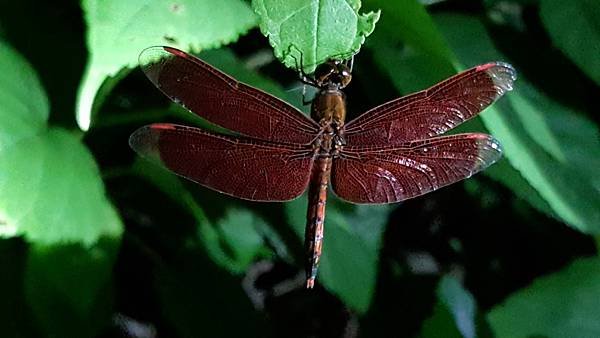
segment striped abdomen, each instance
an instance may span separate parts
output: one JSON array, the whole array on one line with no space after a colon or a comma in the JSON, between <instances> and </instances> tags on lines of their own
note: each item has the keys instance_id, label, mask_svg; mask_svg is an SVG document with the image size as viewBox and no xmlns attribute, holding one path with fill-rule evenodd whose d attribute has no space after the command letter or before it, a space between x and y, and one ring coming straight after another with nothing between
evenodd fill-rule
<instances>
[{"instance_id":1,"label":"striped abdomen","mask_svg":"<svg viewBox=\"0 0 600 338\"><path fill-rule=\"evenodd\" d=\"M317 272L322 249L323 233L324 228L325 210L327 198L327 193L331 168L332 159L329 155L318 158L314 165L309 188L309 202L307 216L307 223L305 231L306 261L306 284L307 288L313 288Z\"/></svg>"}]
</instances>

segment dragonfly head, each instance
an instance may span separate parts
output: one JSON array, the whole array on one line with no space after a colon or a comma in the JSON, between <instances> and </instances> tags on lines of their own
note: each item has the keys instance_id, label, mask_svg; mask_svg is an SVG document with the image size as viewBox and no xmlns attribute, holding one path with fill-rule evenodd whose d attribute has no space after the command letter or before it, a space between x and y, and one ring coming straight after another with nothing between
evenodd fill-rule
<instances>
[{"instance_id":1,"label":"dragonfly head","mask_svg":"<svg viewBox=\"0 0 600 338\"><path fill-rule=\"evenodd\" d=\"M344 62L337 60L330 60L318 66L315 71L314 74L315 83L321 88L329 87L332 86L338 89L341 89L347 86L350 82L352 78L351 70Z\"/></svg>"}]
</instances>

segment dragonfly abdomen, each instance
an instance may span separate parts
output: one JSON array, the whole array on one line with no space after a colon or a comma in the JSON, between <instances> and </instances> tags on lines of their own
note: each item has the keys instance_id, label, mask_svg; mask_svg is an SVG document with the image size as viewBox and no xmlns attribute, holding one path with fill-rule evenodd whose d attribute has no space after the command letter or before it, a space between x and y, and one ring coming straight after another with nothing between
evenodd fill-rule
<instances>
[{"instance_id":1,"label":"dragonfly abdomen","mask_svg":"<svg viewBox=\"0 0 600 338\"><path fill-rule=\"evenodd\" d=\"M306 257L306 287L313 289L322 250L322 244L324 233L325 210L327 198L327 193L331 168L332 158L329 156L319 156L314 164L309 191L309 202L307 216L307 223L305 233Z\"/></svg>"}]
</instances>

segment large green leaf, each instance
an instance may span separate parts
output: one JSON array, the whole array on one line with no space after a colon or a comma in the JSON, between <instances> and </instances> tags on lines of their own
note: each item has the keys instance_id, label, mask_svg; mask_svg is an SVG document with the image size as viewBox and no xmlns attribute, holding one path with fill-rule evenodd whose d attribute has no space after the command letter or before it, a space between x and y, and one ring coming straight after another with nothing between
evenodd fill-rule
<instances>
[{"instance_id":1,"label":"large green leaf","mask_svg":"<svg viewBox=\"0 0 600 338\"><path fill-rule=\"evenodd\" d=\"M241 0L224 0L220 1L206 0L197 1L191 0L184 0L176 2L168 2L157 0L108 1L84 0L82 4L88 29L87 40L90 56L85 74L79 90L77 109L77 120L80 127L85 130L89 128L96 95L100 87L107 78L116 76L123 68L132 68L136 66L140 52L145 48L156 45L168 45L187 50L198 50L216 47L236 40L242 34L246 32L256 24L256 19L249 6Z\"/></svg>"},{"instance_id":2,"label":"large green leaf","mask_svg":"<svg viewBox=\"0 0 600 338\"><path fill-rule=\"evenodd\" d=\"M596 172L600 151L600 134L594 124L572 109L566 109L561 105L540 93L522 76L517 82L514 91L507 94L507 98L497 103L481 115L484 124L503 144L504 154L511 164L539 193L547 202L556 214L567 223L586 233L600 233L600 186ZM487 61L504 59L496 50L481 22L475 18L459 15L438 15L437 22L445 33L453 49L457 54L462 65L473 65Z\"/></svg>"},{"instance_id":3,"label":"large green leaf","mask_svg":"<svg viewBox=\"0 0 600 338\"><path fill-rule=\"evenodd\" d=\"M360 0L295 0L291 1L269 0L252 0L253 7L260 18L260 26L262 33L268 37L277 58L290 68L303 67L304 71L309 73L313 71L317 65L331 58L343 59L357 53L365 39L372 32L379 17L380 12L370 12L366 14L359 14Z\"/></svg>"},{"instance_id":4,"label":"large green leaf","mask_svg":"<svg viewBox=\"0 0 600 338\"><path fill-rule=\"evenodd\" d=\"M99 171L90 153L76 137L62 129L46 127L49 109L48 101L34 71L15 51L0 42L0 69L6 76L0 79L0 188L0 235L5 236L23 235L31 244L24 271L26 300L46 336L67 337L94 337L111 313L110 304L111 298L102 293L109 283L112 266L121 231L120 220L112 206L106 198ZM99 311L103 313L105 321L99 320Z\"/></svg>"},{"instance_id":5,"label":"large green leaf","mask_svg":"<svg viewBox=\"0 0 600 338\"><path fill-rule=\"evenodd\" d=\"M370 305L374 292L377 274L378 260L381 238L391 206L373 206L344 204L332 196L327 206L324 232L325 236L322 255L317 282L323 285L343 300L343 302L359 312L365 312ZM289 222L299 237L303 240L306 221L307 200L304 196L286 204L286 211Z\"/></svg>"},{"instance_id":6,"label":"large green leaf","mask_svg":"<svg viewBox=\"0 0 600 338\"><path fill-rule=\"evenodd\" d=\"M556 338L565 337L600 337L600 323L598 319L598 308L600 308L600 258L594 258L578 259L569 267L559 272L540 278L527 288L514 294L502 304L492 309L488 316L489 321L497 337L520 337L543 336Z\"/></svg>"},{"instance_id":7,"label":"large green leaf","mask_svg":"<svg viewBox=\"0 0 600 338\"><path fill-rule=\"evenodd\" d=\"M572 0L568 1L558 0L541 0L540 17L554 44L559 48L579 67L592 79L600 86L600 2L596 0Z\"/></svg>"},{"instance_id":8,"label":"large green leaf","mask_svg":"<svg viewBox=\"0 0 600 338\"><path fill-rule=\"evenodd\" d=\"M2 141L0 147L0 234L4 236L24 235L30 241L47 244L70 242L91 245L103 236L118 237L121 231L120 219L105 195L99 171L90 153L76 137L63 130L54 128L46 129L45 124L48 112L47 100L32 69L13 51L0 43L0 65L11 81L0 81L0 133Z\"/></svg>"},{"instance_id":9,"label":"large green leaf","mask_svg":"<svg viewBox=\"0 0 600 338\"><path fill-rule=\"evenodd\" d=\"M24 235L28 240L41 243L79 242L90 246L102 236L118 237L121 231L121 224L115 210L106 198L98 169L87 149L72 135L61 129L44 130L34 137L26 138L0 151L0 210L2 214L4 234Z\"/></svg>"}]
</instances>

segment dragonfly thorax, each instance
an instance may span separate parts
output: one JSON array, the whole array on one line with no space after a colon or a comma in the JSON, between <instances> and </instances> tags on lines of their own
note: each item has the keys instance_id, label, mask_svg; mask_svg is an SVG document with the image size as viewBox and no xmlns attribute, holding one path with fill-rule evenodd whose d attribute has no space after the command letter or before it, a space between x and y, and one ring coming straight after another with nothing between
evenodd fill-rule
<instances>
[{"instance_id":1,"label":"dragonfly thorax","mask_svg":"<svg viewBox=\"0 0 600 338\"><path fill-rule=\"evenodd\" d=\"M318 92L312 103L311 110L311 116L321 127L321 131L315 145L321 155L328 156L336 155L344 144L343 127L346 113L345 98L344 93L338 89L325 89Z\"/></svg>"},{"instance_id":2,"label":"dragonfly thorax","mask_svg":"<svg viewBox=\"0 0 600 338\"><path fill-rule=\"evenodd\" d=\"M341 127L344 123L346 114L345 95L340 89L321 89L315 96L312 102L311 109L311 118L323 126L325 124L335 124Z\"/></svg>"}]
</instances>

